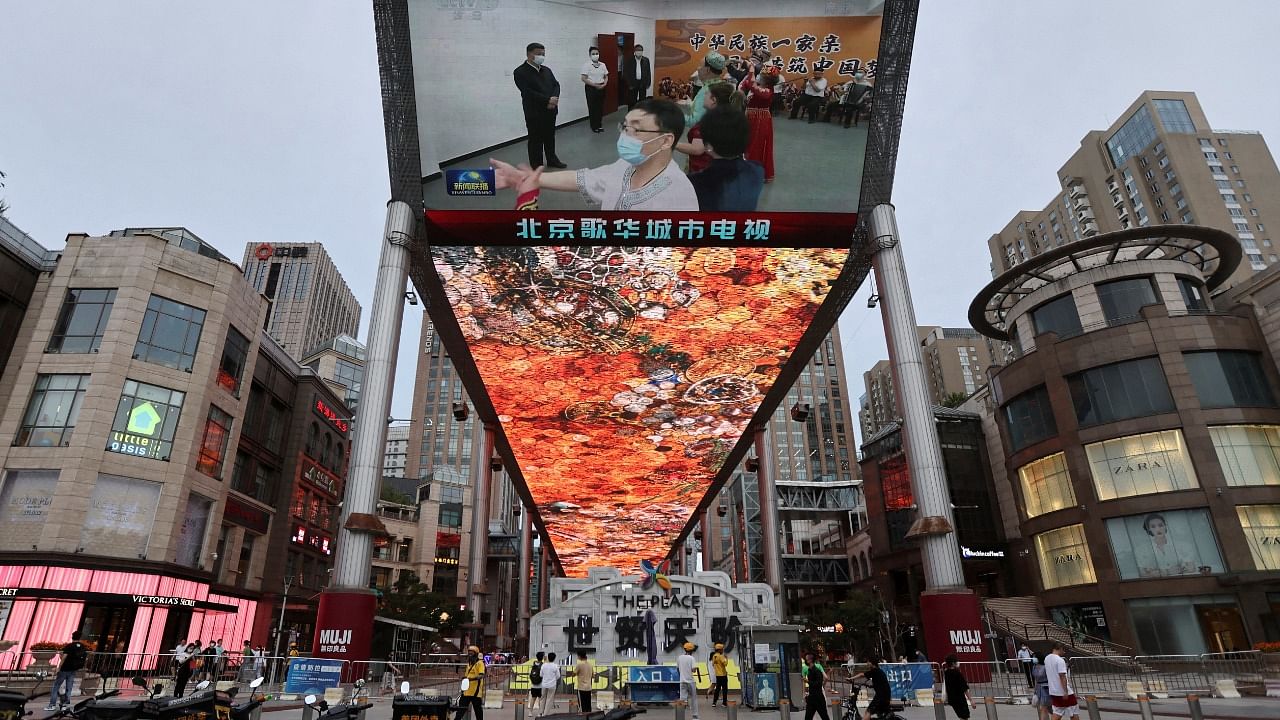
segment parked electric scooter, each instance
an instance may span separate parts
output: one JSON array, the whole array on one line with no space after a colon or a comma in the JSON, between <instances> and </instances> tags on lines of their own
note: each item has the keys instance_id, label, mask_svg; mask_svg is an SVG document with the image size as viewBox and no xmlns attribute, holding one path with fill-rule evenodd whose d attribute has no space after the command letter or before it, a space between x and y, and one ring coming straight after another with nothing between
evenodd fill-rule
<instances>
[{"instance_id":1,"label":"parked electric scooter","mask_svg":"<svg viewBox=\"0 0 1280 720\"><path fill-rule=\"evenodd\" d=\"M94 720L141 720L148 717L144 712L145 705L161 694L164 688L163 684L157 683L151 688L144 677L136 676L131 679L132 685L141 689L145 694L126 697L117 697L103 700L93 703L90 717Z\"/></svg>"},{"instance_id":2,"label":"parked electric scooter","mask_svg":"<svg viewBox=\"0 0 1280 720\"><path fill-rule=\"evenodd\" d=\"M78 720L95 717L92 712L97 703L120 694L120 690L111 690L96 694L69 707L65 707L53 714L46 717L45 720L52 720L56 718L74 718Z\"/></svg>"},{"instance_id":3,"label":"parked electric scooter","mask_svg":"<svg viewBox=\"0 0 1280 720\"><path fill-rule=\"evenodd\" d=\"M325 700L318 700L316 695L310 694L304 697L304 704L316 712L319 720L357 720L362 712L372 707L372 703L357 703L364 686L364 680L357 680L350 696L340 703L330 707Z\"/></svg>"},{"instance_id":4,"label":"parked electric scooter","mask_svg":"<svg viewBox=\"0 0 1280 720\"><path fill-rule=\"evenodd\" d=\"M231 700L231 714L232 720L250 720L255 710L259 708L265 700L265 696L258 693L258 689L264 682L264 677L258 677L249 683L249 698L236 702L235 697L238 693L238 687L231 688L227 693Z\"/></svg>"}]
</instances>

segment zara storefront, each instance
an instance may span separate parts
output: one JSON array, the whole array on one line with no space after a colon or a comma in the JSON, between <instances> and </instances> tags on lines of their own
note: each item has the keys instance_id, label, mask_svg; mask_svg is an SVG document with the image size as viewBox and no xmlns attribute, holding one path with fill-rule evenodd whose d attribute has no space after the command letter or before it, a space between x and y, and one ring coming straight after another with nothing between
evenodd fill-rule
<instances>
[{"instance_id":1,"label":"zara storefront","mask_svg":"<svg viewBox=\"0 0 1280 720\"><path fill-rule=\"evenodd\" d=\"M1239 264L1240 247L1232 236L1205 227L1148 227L1100 236L1050 250L996 278L971 304L970 319L981 333L1012 345L1013 359L992 373L992 393L1024 545L1019 560L1039 581L1044 609L1061 625L1132 648L1136 654L1194 655L1250 649L1255 642L1280 639L1280 373L1252 313L1243 308L1214 308L1209 295Z\"/></svg>"}]
</instances>

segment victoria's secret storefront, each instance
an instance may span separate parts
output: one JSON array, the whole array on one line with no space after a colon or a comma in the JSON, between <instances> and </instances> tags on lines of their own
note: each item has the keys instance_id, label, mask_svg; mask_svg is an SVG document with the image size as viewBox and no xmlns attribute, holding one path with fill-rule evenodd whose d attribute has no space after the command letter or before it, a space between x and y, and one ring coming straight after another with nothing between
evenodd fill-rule
<instances>
[{"instance_id":1,"label":"victoria's secret storefront","mask_svg":"<svg viewBox=\"0 0 1280 720\"><path fill-rule=\"evenodd\" d=\"M31 644L42 641L67 642L77 629L102 653L129 653L124 669L144 668L148 656L169 651L177 644L198 639L206 642L221 639L224 647L237 648L251 635L258 601L212 593L207 583L142 572L127 572L61 567L0 565L0 639L16 641L15 654L0 654L0 669L10 668Z\"/></svg>"}]
</instances>

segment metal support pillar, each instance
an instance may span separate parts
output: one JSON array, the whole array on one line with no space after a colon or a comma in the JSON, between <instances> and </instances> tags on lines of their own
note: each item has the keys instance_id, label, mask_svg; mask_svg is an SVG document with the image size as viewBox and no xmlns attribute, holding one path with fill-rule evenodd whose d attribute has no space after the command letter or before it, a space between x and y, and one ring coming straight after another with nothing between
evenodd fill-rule
<instances>
[{"instance_id":1,"label":"metal support pillar","mask_svg":"<svg viewBox=\"0 0 1280 720\"><path fill-rule=\"evenodd\" d=\"M780 528L775 475L773 462L774 454L772 439L767 429L758 429L753 444L758 465L757 472L760 523L765 581L773 590L776 600L777 613L780 621L786 622L785 596L781 567Z\"/></svg>"},{"instance_id":2,"label":"metal support pillar","mask_svg":"<svg viewBox=\"0 0 1280 720\"><path fill-rule=\"evenodd\" d=\"M374 514L379 496L386 448L385 443L405 300L409 260L409 247L414 235L415 217L409 205L399 200L388 203L384 235L367 340L367 357L360 404L357 409L342 511L343 524L354 513ZM367 591L371 567L373 537L368 533L339 528L330 588L356 588Z\"/></svg>"},{"instance_id":3,"label":"metal support pillar","mask_svg":"<svg viewBox=\"0 0 1280 720\"><path fill-rule=\"evenodd\" d=\"M490 511L493 472L491 466L494 450L495 430L476 421L477 434L481 436L473 440L472 471L472 516L468 562L467 605L473 614L473 623L478 629L471 644L482 645L484 626L482 615L484 608L484 597L488 591L485 581L488 552L488 527Z\"/></svg>"},{"instance_id":4,"label":"metal support pillar","mask_svg":"<svg viewBox=\"0 0 1280 720\"><path fill-rule=\"evenodd\" d=\"M532 572L532 512L527 508L523 508L521 516L522 523L519 553L518 578L519 595L517 609L517 630L516 635L517 651L523 650L529 657L533 655L528 646L530 619L530 576Z\"/></svg>"},{"instance_id":5,"label":"metal support pillar","mask_svg":"<svg viewBox=\"0 0 1280 720\"><path fill-rule=\"evenodd\" d=\"M954 520L941 450L918 337L916 314L912 303L893 205L881 204L871 211L868 228L875 241L873 263L897 396L903 420L903 442L919 516L909 535L919 539L927 591L966 592L959 545L954 530Z\"/></svg>"},{"instance_id":6,"label":"metal support pillar","mask_svg":"<svg viewBox=\"0 0 1280 720\"><path fill-rule=\"evenodd\" d=\"M704 571L708 571L712 569L709 548L712 542L710 527L710 509L703 513L700 524L702 536L700 542L700 564L698 569Z\"/></svg>"}]
</instances>

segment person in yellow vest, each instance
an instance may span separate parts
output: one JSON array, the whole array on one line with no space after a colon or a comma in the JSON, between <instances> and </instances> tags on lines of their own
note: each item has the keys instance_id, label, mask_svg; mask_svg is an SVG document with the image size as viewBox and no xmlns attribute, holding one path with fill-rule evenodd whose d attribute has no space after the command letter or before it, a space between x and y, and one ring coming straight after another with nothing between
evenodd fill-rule
<instances>
[{"instance_id":1,"label":"person in yellow vest","mask_svg":"<svg viewBox=\"0 0 1280 720\"><path fill-rule=\"evenodd\" d=\"M462 693L457 712L454 720L462 720L468 708L472 708L475 720L483 720L484 683L486 668L478 646L473 645L468 647L467 665L465 677L468 681L468 686Z\"/></svg>"},{"instance_id":2,"label":"person in yellow vest","mask_svg":"<svg viewBox=\"0 0 1280 720\"><path fill-rule=\"evenodd\" d=\"M722 706L727 706L728 690L728 676L727 672L728 660L722 642L714 645L715 652L711 659L712 668L715 680L712 707L716 706L718 700Z\"/></svg>"}]
</instances>

